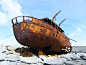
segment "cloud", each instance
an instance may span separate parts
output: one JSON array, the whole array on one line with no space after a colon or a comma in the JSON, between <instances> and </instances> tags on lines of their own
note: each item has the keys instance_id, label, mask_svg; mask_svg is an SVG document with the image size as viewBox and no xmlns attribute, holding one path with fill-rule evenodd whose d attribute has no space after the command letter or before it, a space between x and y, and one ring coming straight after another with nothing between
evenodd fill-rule
<instances>
[{"instance_id":1,"label":"cloud","mask_svg":"<svg viewBox=\"0 0 86 65\"><path fill-rule=\"evenodd\" d=\"M20 43L19 44L13 35L12 37L10 37L6 39L6 38L4 39L0 39L0 45L10 45L21 46Z\"/></svg>"},{"instance_id":2,"label":"cloud","mask_svg":"<svg viewBox=\"0 0 86 65\"><path fill-rule=\"evenodd\" d=\"M75 30L76 31L72 33L68 36L71 37L73 37L77 35L80 35L82 31L83 30L79 27Z\"/></svg>"},{"instance_id":3,"label":"cloud","mask_svg":"<svg viewBox=\"0 0 86 65\"><path fill-rule=\"evenodd\" d=\"M18 0L8 0L10 1L5 0L1 0L0 3L0 4L2 7L3 12L0 12L0 21L1 19L0 24L3 24L8 23L6 22L12 19L12 18L20 15L23 15L21 11L21 7L22 9L21 5L16 1ZM2 15L3 16L1 16L1 15ZM2 17L2 20L1 18ZM4 22L3 21L4 19ZM3 23L2 23L2 22L3 22Z\"/></svg>"},{"instance_id":4,"label":"cloud","mask_svg":"<svg viewBox=\"0 0 86 65\"><path fill-rule=\"evenodd\" d=\"M75 46L86 46L86 39L85 41L86 37L86 31L85 33L86 27L85 28L84 24L81 24L74 32L69 35L69 38L71 38L77 41L78 42L75 42L71 41L72 45Z\"/></svg>"},{"instance_id":5,"label":"cloud","mask_svg":"<svg viewBox=\"0 0 86 65\"><path fill-rule=\"evenodd\" d=\"M0 25L3 29L0 29L1 30L2 34L0 35L0 44L2 44L2 45L15 45L15 46L22 46L16 41L15 37L11 35L11 33L10 32L12 32L12 30L11 31L9 30L10 32L9 33L5 33L9 31L6 31L7 28L10 29L10 28L8 28L8 27L11 27L9 26L9 21L11 21L11 20L13 17L20 16L20 15L23 15L23 14L21 10L22 9L21 5L18 3L18 0L9 0L7 1L7 0L0 0L0 5L2 9L0 10ZM6 27L4 26L3 27L1 25L8 25ZM4 34L6 37L4 37ZM6 27L7 27L7 28ZM5 30L5 31L4 31ZM5 31L6 31L6 32Z\"/></svg>"},{"instance_id":6,"label":"cloud","mask_svg":"<svg viewBox=\"0 0 86 65\"><path fill-rule=\"evenodd\" d=\"M3 25L7 23L7 21L6 14L5 14L1 12L0 13L0 25Z\"/></svg>"},{"instance_id":7,"label":"cloud","mask_svg":"<svg viewBox=\"0 0 86 65\"><path fill-rule=\"evenodd\" d=\"M86 29L86 25L85 27L82 23L82 28L85 29Z\"/></svg>"}]
</instances>

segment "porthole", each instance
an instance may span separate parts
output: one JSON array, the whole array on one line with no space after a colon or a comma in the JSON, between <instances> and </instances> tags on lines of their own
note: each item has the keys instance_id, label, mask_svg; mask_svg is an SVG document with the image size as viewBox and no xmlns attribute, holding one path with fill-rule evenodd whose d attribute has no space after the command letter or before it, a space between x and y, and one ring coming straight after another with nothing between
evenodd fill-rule
<instances>
[{"instance_id":1,"label":"porthole","mask_svg":"<svg viewBox=\"0 0 86 65\"><path fill-rule=\"evenodd\" d=\"M57 29L58 31L58 26Z\"/></svg>"},{"instance_id":2,"label":"porthole","mask_svg":"<svg viewBox=\"0 0 86 65\"><path fill-rule=\"evenodd\" d=\"M39 30L42 32L42 29Z\"/></svg>"},{"instance_id":3,"label":"porthole","mask_svg":"<svg viewBox=\"0 0 86 65\"><path fill-rule=\"evenodd\" d=\"M60 35L59 38L60 40Z\"/></svg>"},{"instance_id":4,"label":"porthole","mask_svg":"<svg viewBox=\"0 0 86 65\"><path fill-rule=\"evenodd\" d=\"M57 33L56 36L57 38Z\"/></svg>"},{"instance_id":5,"label":"porthole","mask_svg":"<svg viewBox=\"0 0 86 65\"><path fill-rule=\"evenodd\" d=\"M55 36L54 32L53 35L54 36Z\"/></svg>"},{"instance_id":6,"label":"porthole","mask_svg":"<svg viewBox=\"0 0 86 65\"><path fill-rule=\"evenodd\" d=\"M58 30L57 33L59 34Z\"/></svg>"}]
</instances>

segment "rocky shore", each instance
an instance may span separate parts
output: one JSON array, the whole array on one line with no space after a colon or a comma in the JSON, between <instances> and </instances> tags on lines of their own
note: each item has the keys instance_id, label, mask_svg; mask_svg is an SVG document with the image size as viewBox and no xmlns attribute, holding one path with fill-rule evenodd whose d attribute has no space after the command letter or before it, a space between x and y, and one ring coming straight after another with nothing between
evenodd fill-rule
<instances>
[{"instance_id":1,"label":"rocky shore","mask_svg":"<svg viewBox=\"0 0 86 65\"><path fill-rule=\"evenodd\" d=\"M85 52L77 51L72 51L72 52L67 54L57 55L49 57L48 57L44 55L40 55L40 58L39 58L36 56L32 54L30 57L23 57L20 53L16 53L15 50L17 48L19 48L11 45L6 46L4 45L0 45L0 65L86 65L86 53ZM43 59L40 59L41 58Z\"/></svg>"}]
</instances>

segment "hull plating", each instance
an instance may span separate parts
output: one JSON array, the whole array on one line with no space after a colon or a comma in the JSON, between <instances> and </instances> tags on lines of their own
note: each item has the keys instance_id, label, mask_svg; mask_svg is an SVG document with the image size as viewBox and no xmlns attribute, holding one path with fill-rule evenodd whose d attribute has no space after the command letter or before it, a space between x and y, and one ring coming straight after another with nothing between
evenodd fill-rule
<instances>
[{"instance_id":1,"label":"hull plating","mask_svg":"<svg viewBox=\"0 0 86 65\"><path fill-rule=\"evenodd\" d=\"M16 39L20 44L28 46L34 48L42 49L46 49L47 50L47 49L46 48L50 46L50 48L48 50L49 51L61 52L62 50L62 48L66 48L66 47L70 48L70 43L71 42L67 41L67 38L66 40L64 36L61 36L61 33L58 33L57 36L56 36L51 33L55 33L49 29L45 27L43 27L39 25L37 25L31 22L20 22L22 23L18 23L13 26L14 32L15 37Z\"/></svg>"}]
</instances>

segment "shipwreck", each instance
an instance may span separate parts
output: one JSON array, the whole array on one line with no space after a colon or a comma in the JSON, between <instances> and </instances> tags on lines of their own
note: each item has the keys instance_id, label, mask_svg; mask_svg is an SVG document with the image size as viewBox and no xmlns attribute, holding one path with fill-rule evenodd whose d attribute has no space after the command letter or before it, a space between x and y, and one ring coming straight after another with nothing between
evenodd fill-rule
<instances>
[{"instance_id":1,"label":"shipwreck","mask_svg":"<svg viewBox=\"0 0 86 65\"><path fill-rule=\"evenodd\" d=\"M38 55L39 55L39 51L41 51L45 54L47 55L50 54L60 54L67 53L71 52L72 48L70 43L70 39L64 34L64 30L60 27L61 23L67 19L65 19L58 25L53 21L56 17L61 11L62 10L60 10L52 19L52 20L48 18L44 18L40 19L30 16L20 16L13 18L11 21L13 25L13 27L14 35L16 39L19 43L23 45L28 46L29 50L33 51L32 52L37 54ZM22 19L22 21L18 21L18 17L19 18L21 17Z\"/></svg>"}]
</instances>

